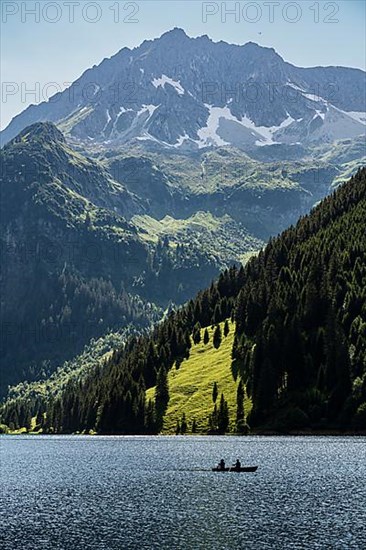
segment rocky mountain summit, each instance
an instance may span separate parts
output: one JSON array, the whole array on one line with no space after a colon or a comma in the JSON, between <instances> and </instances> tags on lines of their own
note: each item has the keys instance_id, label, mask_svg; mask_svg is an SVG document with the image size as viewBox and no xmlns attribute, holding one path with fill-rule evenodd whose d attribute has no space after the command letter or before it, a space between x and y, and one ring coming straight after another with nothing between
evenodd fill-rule
<instances>
[{"instance_id":1,"label":"rocky mountain summit","mask_svg":"<svg viewBox=\"0 0 366 550\"><path fill-rule=\"evenodd\" d=\"M300 68L286 62L273 48L262 47L252 42L242 45L214 42L207 36L189 38L182 29L175 28L156 39L146 41L134 49L124 48L110 58L87 70L69 88L37 106L33 105L17 116L1 134L1 142L6 143L27 126L35 122L52 121L67 135L79 141L107 146L141 142L161 147L192 151L211 146L231 145L246 150L260 146L278 144L315 144L356 137L364 133L366 124L365 71L341 67Z\"/></svg>"}]
</instances>

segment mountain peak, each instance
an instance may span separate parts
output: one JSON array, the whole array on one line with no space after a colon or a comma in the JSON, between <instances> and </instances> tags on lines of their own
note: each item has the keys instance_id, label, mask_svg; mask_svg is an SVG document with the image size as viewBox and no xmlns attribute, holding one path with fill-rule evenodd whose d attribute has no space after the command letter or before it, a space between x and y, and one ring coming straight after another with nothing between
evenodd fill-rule
<instances>
[{"instance_id":1,"label":"mountain peak","mask_svg":"<svg viewBox=\"0 0 366 550\"><path fill-rule=\"evenodd\" d=\"M184 39L190 39L190 38L183 29L178 27L174 27L174 28L162 34L158 40L167 39L181 40Z\"/></svg>"},{"instance_id":2,"label":"mountain peak","mask_svg":"<svg viewBox=\"0 0 366 550\"><path fill-rule=\"evenodd\" d=\"M26 141L27 142L35 140L43 140L49 142L58 142L65 143L65 138L61 131L51 122L37 122L27 127L22 131L20 132L16 138L12 142L17 143Z\"/></svg>"},{"instance_id":3,"label":"mountain peak","mask_svg":"<svg viewBox=\"0 0 366 550\"><path fill-rule=\"evenodd\" d=\"M73 101L70 103L70 92L66 90L58 94L57 101L50 101L29 107L12 121L0 135L1 143L6 143L30 123L49 120L66 129L66 135L86 142L123 144L141 140L167 147L191 149L229 144L244 150L259 145L281 143L310 143L357 137L364 132L364 73L354 69L320 68L299 68L285 61L274 49L251 41L241 45L214 41L206 35L191 38L182 28L174 27L155 39L146 41L131 50L125 48L99 65L85 72L77 81L73 89ZM52 139L63 139L53 128L47 127ZM126 83L137 84L136 92L126 88ZM240 86L233 83L241 83L248 93L236 93ZM329 83L333 83L336 91L330 99ZM87 97L83 91L90 90L92 85L94 92L93 97ZM200 92L204 87L207 92L204 97ZM40 132L41 128L35 127L32 132ZM111 94L110 90L118 90L118 94ZM252 94L258 94L253 102Z\"/></svg>"}]
</instances>

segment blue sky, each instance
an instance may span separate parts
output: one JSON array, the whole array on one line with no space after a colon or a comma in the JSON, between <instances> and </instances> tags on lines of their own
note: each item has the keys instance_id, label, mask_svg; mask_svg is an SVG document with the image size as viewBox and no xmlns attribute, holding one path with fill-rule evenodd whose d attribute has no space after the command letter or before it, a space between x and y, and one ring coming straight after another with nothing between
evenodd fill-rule
<instances>
[{"instance_id":1,"label":"blue sky","mask_svg":"<svg viewBox=\"0 0 366 550\"><path fill-rule=\"evenodd\" d=\"M26 1L1 1L1 77L2 81L1 116L1 128L5 127L13 117L31 103L38 103L77 78L83 71L109 57L125 46L132 47L139 45L143 40L154 38L173 27L182 27L190 37L206 34L216 41L222 40L241 44L251 41L273 48L286 60L298 66L337 65L365 68L366 62L366 19L365 4L362 0L330 1L299 0L295 3L286 0L268 1L216 2L157 0L130 1L106 0L94 2L88 0Z\"/></svg>"}]
</instances>

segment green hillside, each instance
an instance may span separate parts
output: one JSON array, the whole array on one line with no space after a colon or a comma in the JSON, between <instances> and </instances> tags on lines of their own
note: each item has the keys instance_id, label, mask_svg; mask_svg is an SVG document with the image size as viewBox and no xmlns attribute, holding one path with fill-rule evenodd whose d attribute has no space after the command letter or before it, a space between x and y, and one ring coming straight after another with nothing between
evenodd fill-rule
<instances>
[{"instance_id":1,"label":"green hillside","mask_svg":"<svg viewBox=\"0 0 366 550\"><path fill-rule=\"evenodd\" d=\"M198 432L207 433L208 427L208 418L213 409L212 393L214 382L218 383L218 403L222 392L228 403L230 419L230 431L234 430L235 423L237 383L234 379L231 367L231 355L235 330L235 325L229 321L230 332L223 340L219 348L215 349L212 342L213 336L213 328L208 328L210 340L207 344L203 343L204 328L201 332L201 343L192 345L189 358L183 361L179 368L170 370L168 377L170 399L164 419L163 432L167 434L175 432L177 421L181 421L182 414L185 413L189 432L191 431L193 419L195 419ZM147 389L146 396L147 400L154 399L155 387ZM251 405L248 399L245 404L245 414L249 413ZM223 333L224 322L220 324Z\"/></svg>"},{"instance_id":2,"label":"green hillside","mask_svg":"<svg viewBox=\"0 0 366 550\"><path fill-rule=\"evenodd\" d=\"M366 203L366 169L361 169L353 178L315 208L312 212L267 245L265 249L240 268L232 267L183 307L166 313L163 321L147 334L129 339L124 347L114 352L98 377L92 373L81 382L74 380L57 396L39 405L30 399L4 403L0 421L4 424L22 427L26 418L45 414L41 427L45 432L62 433L91 430L106 434L126 434L172 432L180 414L185 413L190 431L194 418L202 431L210 409L210 395L213 382L218 382L218 410L207 425L208 433L232 433L235 383L232 379L231 368L237 373L253 403L252 411L247 411L247 422L253 432L291 433L304 430L323 433L330 431L362 433L366 428L366 263L365 217ZM228 318L235 318L235 335L233 324L226 338L218 338L218 328L214 332L218 352L207 343L207 350L199 343L203 327L222 325ZM155 401L145 399L148 388ZM246 430L241 413L239 426Z\"/></svg>"}]
</instances>

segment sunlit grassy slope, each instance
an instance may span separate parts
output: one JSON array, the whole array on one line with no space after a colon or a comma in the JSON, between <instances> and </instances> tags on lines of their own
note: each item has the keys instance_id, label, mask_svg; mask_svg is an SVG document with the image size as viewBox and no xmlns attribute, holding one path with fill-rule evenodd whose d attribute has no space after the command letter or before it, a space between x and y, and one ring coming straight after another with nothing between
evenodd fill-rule
<instances>
[{"instance_id":1,"label":"sunlit grassy slope","mask_svg":"<svg viewBox=\"0 0 366 550\"><path fill-rule=\"evenodd\" d=\"M210 342L206 345L203 344L203 337L204 329L201 330L201 343L197 345L192 345L189 359L184 361L178 370L174 367L169 373L169 392L170 398L167 411L164 420L163 433L174 433L177 421L185 412L188 425L188 433L191 433L192 421L196 419L197 431L203 433L207 432L208 426L208 416L213 411L212 391L214 382L217 382L219 394L217 400L218 405L222 391L228 403L230 416L230 426L232 432L235 424L237 383L233 377L231 367L231 355L234 333L234 324L229 323L230 331L227 337L223 337L220 348L216 350L212 343L213 330L209 327ZM147 392L147 399L154 398L155 388L150 388ZM249 412L251 404L246 399L245 404L245 415ZM223 323L221 327L223 333Z\"/></svg>"},{"instance_id":2,"label":"sunlit grassy slope","mask_svg":"<svg viewBox=\"0 0 366 550\"><path fill-rule=\"evenodd\" d=\"M237 224L229 215L215 216L210 212L199 211L190 217L182 219L177 219L171 216L166 216L162 219L158 220L146 215L134 215L132 221L138 228L140 238L155 243L160 239L168 238L171 246L182 245L192 247L193 244L198 250L203 250L213 257L218 257L225 265L230 265L235 261L245 262L248 258L262 248L264 242L249 233L245 228Z\"/></svg>"}]
</instances>

